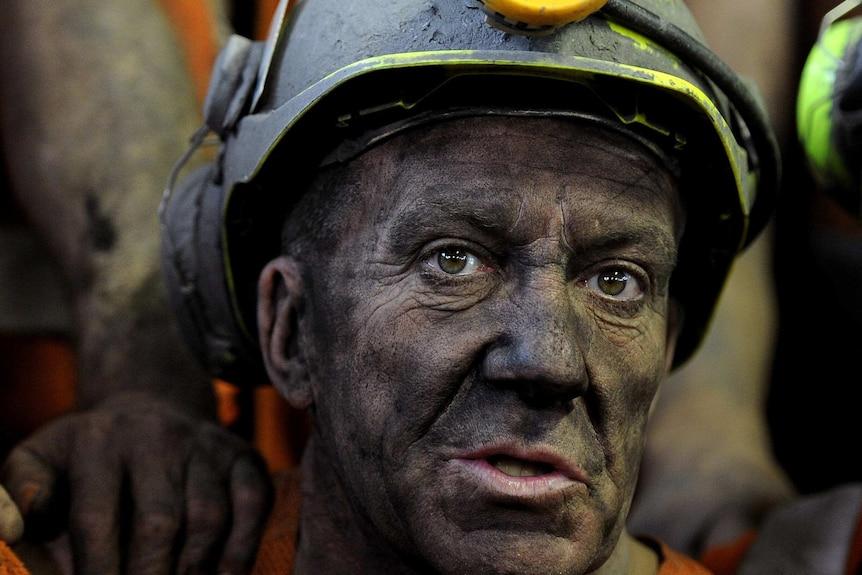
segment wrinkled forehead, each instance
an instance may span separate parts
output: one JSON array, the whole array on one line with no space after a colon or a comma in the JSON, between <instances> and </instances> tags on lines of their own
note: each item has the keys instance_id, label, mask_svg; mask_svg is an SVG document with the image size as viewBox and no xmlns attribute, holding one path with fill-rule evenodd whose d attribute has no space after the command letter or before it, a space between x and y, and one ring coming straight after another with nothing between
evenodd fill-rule
<instances>
[{"instance_id":1,"label":"wrinkled forehead","mask_svg":"<svg viewBox=\"0 0 862 575\"><path fill-rule=\"evenodd\" d=\"M677 238L681 231L683 214L671 159L645 142L620 130L583 120L517 117L473 117L440 122L400 133L365 151L350 162L354 177L362 191L363 201L373 207L379 218L384 212L412 212L426 205L452 211L453 217L465 214L477 218L522 218L525 207L556 209L563 204L574 212L606 212L603 217L612 219L638 213L653 214L656 219L664 220Z\"/></svg>"}]
</instances>

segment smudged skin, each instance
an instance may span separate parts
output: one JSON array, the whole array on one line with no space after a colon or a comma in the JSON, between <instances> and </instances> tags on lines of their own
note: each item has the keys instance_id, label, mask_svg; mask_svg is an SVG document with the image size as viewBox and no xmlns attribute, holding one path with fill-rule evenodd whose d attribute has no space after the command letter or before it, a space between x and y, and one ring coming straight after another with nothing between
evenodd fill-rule
<instances>
[{"instance_id":1,"label":"smudged skin","mask_svg":"<svg viewBox=\"0 0 862 575\"><path fill-rule=\"evenodd\" d=\"M671 359L675 334L668 289L683 223L678 195L670 175L640 144L590 125L555 120L480 118L442 123L429 130L402 135L358 157L339 181L346 191L331 205L340 240L325 251L306 246L272 262L261 276L259 317L262 343L271 378L296 406L310 406L314 417L313 440L304 462L305 482L298 573L337 571L404 573L640 573L655 569L655 559L625 534L624 525L636 480L650 404ZM515 478L499 470L501 457L523 461L548 473Z\"/></svg>"}]
</instances>

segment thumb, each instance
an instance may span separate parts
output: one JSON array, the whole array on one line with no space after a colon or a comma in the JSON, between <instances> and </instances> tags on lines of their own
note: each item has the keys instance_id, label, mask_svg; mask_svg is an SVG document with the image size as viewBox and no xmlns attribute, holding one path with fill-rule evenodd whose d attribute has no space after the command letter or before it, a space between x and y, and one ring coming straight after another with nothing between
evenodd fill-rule
<instances>
[{"instance_id":1,"label":"thumb","mask_svg":"<svg viewBox=\"0 0 862 575\"><path fill-rule=\"evenodd\" d=\"M0 485L0 540L10 544L14 544L20 540L23 535L24 529L24 524L23 519L18 509L4 488Z\"/></svg>"},{"instance_id":2,"label":"thumb","mask_svg":"<svg viewBox=\"0 0 862 575\"><path fill-rule=\"evenodd\" d=\"M68 511L68 495L59 479L65 471L62 461L56 461L56 449L66 443L57 436L63 431L62 426L54 424L38 431L34 435L12 449L4 463L0 475L0 482L5 488L4 494L15 513L10 513L0 500L0 512L4 518L8 517L11 525L15 525L15 515L23 518L26 538L37 541L53 539L62 531L66 524L66 515ZM47 449L39 449L43 445Z\"/></svg>"}]
</instances>

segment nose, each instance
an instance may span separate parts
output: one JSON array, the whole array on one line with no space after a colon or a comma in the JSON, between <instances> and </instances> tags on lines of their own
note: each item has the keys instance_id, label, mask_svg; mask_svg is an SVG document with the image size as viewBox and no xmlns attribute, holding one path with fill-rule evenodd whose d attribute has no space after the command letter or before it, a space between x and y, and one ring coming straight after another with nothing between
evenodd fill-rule
<instances>
[{"instance_id":1,"label":"nose","mask_svg":"<svg viewBox=\"0 0 862 575\"><path fill-rule=\"evenodd\" d=\"M536 406L562 405L587 392L588 378L583 352L589 344L589 330L577 318L565 280L561 279L528 287L510 296L501 313L503 328L501 335L488 349L483 362L483 377L489 384L518 393L522 399Z\"/></svg>"}]
</instances>

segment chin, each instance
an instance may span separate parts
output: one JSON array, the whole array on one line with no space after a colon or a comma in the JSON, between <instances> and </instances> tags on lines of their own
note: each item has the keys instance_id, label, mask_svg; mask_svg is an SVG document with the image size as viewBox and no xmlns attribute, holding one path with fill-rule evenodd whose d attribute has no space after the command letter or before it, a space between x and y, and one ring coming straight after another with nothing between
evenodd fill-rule
<instances>
[{"instance_id":1,"label":"chin","mask_svg":"<svg viewBox=\"0 0 862 575\"><path fill-rule=\"evenodd\" d=\"M546 533L532 532L519 532L508 528L473 531L451 540L440 549L432 551L430 556L435 558L434 565L435 571L442 574L523 575L546 575L564 573L589 573L603 563L610 554L611 546L604 550L598 540L571 540Z\"/></svg>"}]
</instances>

